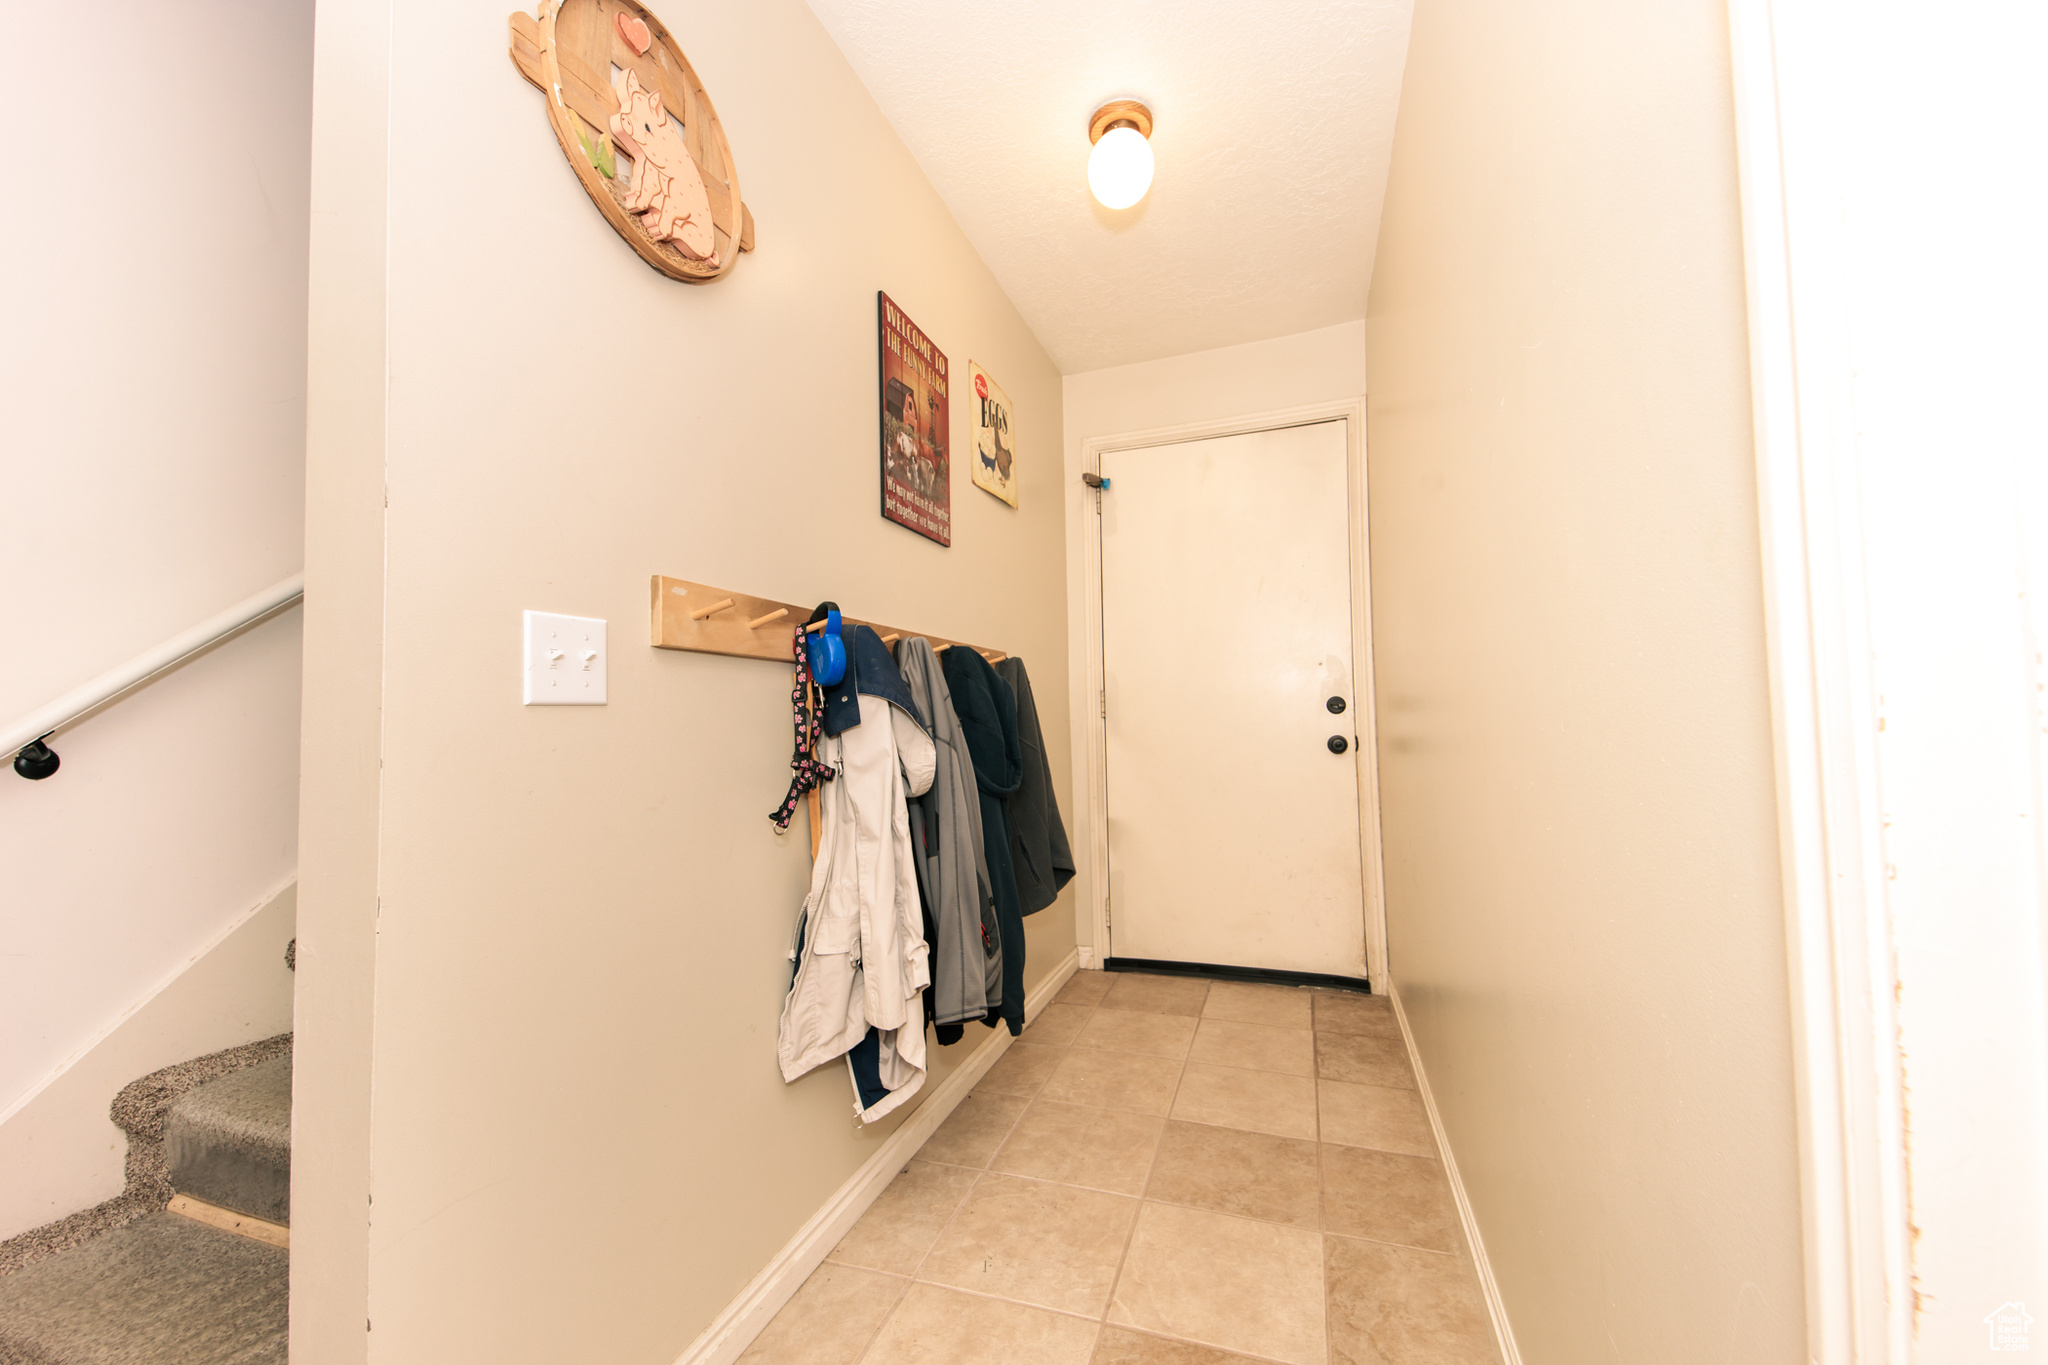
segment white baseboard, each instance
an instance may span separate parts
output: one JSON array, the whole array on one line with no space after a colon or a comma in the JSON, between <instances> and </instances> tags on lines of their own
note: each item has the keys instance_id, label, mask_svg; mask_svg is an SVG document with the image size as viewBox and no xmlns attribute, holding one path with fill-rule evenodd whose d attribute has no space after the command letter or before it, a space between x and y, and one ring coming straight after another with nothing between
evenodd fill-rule
<instances>
[{"instance_id":1,"label":"white baseboard","mask_svg":"<svg viewBox=\"0 0 2048 1365\"><path fill-rule=\"evenodd\" d=\"M1390 987L1387 992L1402 1032L1413 1072L1450 1184L1498 1342L1504 1365L1523 1365L1496 1279L1493 1273L1476 1218L1461 1177L1398 991Z\"/></svg>"},{"instance_id":2,"label":"white baseboard","mask_svg":"<svg viewBox=\"0 0 2048 1365\"><path fill-rule=\"evenodd\" d=\"M912 1111L909 1117L830 1198L679 1358L675 1365L733 1365L854 1224L1013 1042L1007 1030L996 1029ZM1078 969L1078 953L1071 953L1026 996L1026 1022L1036 1017Z\"/></svg>"}]
</instances>

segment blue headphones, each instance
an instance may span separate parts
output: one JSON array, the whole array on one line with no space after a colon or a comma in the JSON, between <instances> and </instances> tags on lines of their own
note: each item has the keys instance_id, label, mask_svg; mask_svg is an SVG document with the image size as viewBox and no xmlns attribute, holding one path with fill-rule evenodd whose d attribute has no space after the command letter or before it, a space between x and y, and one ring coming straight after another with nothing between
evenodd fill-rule
<instances>
[{"instance_id":1,"label":"blue headphones","mask_svg":"<svg viewBox=\"0 0 2048 1365\"><path fill-rule=\"evenodd\" d=\"M825 603L820 606L826 612L824 630L806 637L809 668L816 683L825 687L837 685L845 676L848 656L842 633L842 617L835 604Z\"/></svg>"}]
</instances>

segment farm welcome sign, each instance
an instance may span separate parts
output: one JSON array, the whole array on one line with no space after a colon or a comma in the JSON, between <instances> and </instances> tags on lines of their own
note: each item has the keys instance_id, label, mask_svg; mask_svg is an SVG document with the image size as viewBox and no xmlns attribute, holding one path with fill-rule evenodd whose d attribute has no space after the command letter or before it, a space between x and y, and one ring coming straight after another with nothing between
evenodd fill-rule
<instances>
[{"instance_id":1,"label":"farm welcome sign","mask_svg":"<svg viewBox=\"0 0 2048 1365\"><path fill-rule=\"evenodd\" d=\"M946 356L882 293L878 292L881 422L882 515L942 545L951 546L948 369Z\"/></svg>"}]
</instances>

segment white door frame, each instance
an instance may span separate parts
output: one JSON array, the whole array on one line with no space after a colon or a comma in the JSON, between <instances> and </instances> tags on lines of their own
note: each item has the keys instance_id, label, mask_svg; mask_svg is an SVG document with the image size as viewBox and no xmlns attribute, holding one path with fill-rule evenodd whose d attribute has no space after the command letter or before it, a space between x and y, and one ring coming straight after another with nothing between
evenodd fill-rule
<instances>
[{"instance_id":1,"label":"white door frame","mask_svg":"<svg viewBox=\"0 0 2048 1365\"><path fill-rule=\"evenodd\" d=\"M1792 1018L1810 1359L1815 1365L1902 1365L1911 1359L1915 1294L1893 941L1884 898L1884 820L1876 748L1879 707L1867 624L1870 617L1842 260L1840 208L1825 176L1834 147L1810 145L1797 134L1827 125L1812 107L1836 97L1825 70L1782 71L1783 23L1841 23L1826 6L1731 0L1729 12L1746 277L1766 626Z\"/></svg>"},{"instance_id":2,"label":"white door frame","mask_svg":"<svg viewBox=\"0 0 2048 1365\"><path fill-rule=\"evenodd\" d=\"M1362 899L1368 977L1376 994L1389 989L1370 611L1364 401L1359 398L1086 439L1081 446L1082 470L1099 475L1103 453L1289 428L1340 419L1346 421L1352 618L1352 668L1356 717ZM1089 910L1092 916L1095 966L1112 954L1106 791L1106 732L1102 701L1105 684L1102 630L1102 564L1099 512L1091 522L1084 519L1081 644L1087 687L1097 700L1091 706L1082 695L1087 737L1086 762L1091 863Z\"/></svg>"}]
</instances>

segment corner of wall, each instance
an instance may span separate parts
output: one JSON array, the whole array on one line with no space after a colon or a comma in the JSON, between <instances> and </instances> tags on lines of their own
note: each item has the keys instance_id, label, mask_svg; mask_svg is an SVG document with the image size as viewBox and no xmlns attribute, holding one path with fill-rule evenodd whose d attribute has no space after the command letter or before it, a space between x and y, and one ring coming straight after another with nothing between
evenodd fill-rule
<instances>
[{"instance_id":1,"label":"corner of wall","mask_svg":"<svg viewBox=\"0 0 2048 1365\"><path fill-rule=\"evenodd\" d=\"M323 0L316 10L309 271L305 545L306 590L299 825L301 903L294 1047L290 1356L297 1365L334 1365L368 1358L371 1071L381 793L389 319L391 100L395 14L389 0Z\"/></svg>"}]
</instances>

